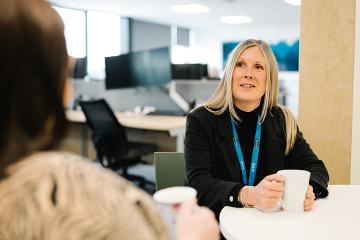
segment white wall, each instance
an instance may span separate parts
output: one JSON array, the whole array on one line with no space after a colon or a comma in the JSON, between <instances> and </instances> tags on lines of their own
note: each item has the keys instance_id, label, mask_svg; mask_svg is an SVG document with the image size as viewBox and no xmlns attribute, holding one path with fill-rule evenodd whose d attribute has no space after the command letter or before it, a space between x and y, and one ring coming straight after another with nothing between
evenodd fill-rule
<instances>
[{"instance_id":1,"label":"white wall","mask_svg":"<svg viewBox=\"0 0 360 240\"><path fill-rule=\"evenodd\" d=\"M286 98L286 102L285 104L291 111L294 115L295 119L298 119L299 111L299 73L297 72L287 72L283 71L285 72L279 72L279 84L282 85L283 90L279 91L279 95L284 94Z\"/></svg>"},{"instance_id":2,"label":"white wall","mask_svg":"<svg viewBox=\"0 0 360 240\"><path fill-rule=\"evenodd\" d=\"M351 184L360 184L360 0L356 0L356 20L355 41L355 45L354 74L353 97L353 107L352 130L351 165Z\"/></svg>"},{"instance_id":3,"label":"white wall","mask_svg":"<svg viewBox=\"0 0 360 240\"><path fill-rule=\"evenodd\" d=\"M198 62L207 63L210 68L215 68L222 69L222 46L223 42L236 41L244 40L250 38L261 39L270 44L283 40L287 41L288 43L292 43L300 37L300 28L299 24L279 25L268 25L242 24L244 25L229 26L218 28L194 29L195 39L195 45L193 48L194 62Z\"/></svg>"}]
</instances>

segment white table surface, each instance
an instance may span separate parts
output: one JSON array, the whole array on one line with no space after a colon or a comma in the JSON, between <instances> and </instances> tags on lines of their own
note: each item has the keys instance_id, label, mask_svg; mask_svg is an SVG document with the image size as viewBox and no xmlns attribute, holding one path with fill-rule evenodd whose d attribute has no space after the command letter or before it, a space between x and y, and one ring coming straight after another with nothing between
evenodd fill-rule
<instances>
[{"instance_id":1,"label":"white table surface","mask_svg":"<svg viewBox=\"0 0 360 240\"><path fill-rule=\"evenodd\" d=\"M265 213L259 210L252 208L242 208L224 207L220 214L220 226L222 234L229 240L262 239L269 240L273 239L280 240L338 240L346 240L353 239L360 240L360 185L331 185L329 188L329 196L325 199L319 199L315 201L313 208L310 212L292 213L281 211L270 213Z\"/></svg>"}]
</instances>

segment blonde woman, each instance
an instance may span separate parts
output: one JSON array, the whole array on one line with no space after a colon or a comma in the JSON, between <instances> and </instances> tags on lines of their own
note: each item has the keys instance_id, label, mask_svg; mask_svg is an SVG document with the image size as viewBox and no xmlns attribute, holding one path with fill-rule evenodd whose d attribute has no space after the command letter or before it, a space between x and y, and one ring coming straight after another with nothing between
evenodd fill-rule
<instances>
[{"instance_id":1,"label":"blonde woman","mask_svg":"<svg viewBox=\"0 0 360 240\"><path fill-rule=\"evenodd\" d=\"M68 59L64 35L64 27L60 17L46 0L7 0L0 2L0 50L1 54L0 75L0 239L44 240L53 239L86 240L144 239L151 240L170 239L167 229L150 196L138 189L133 185L113 173L70 153L59 152L55 150L61 141L66 129L66 119L63 107L68 104L70 85L67 79ZM197 206L194 200L183 205L179 212L176 227L176 235L179 240L219 239L219 228L213 213L207 208Z\"/></svg>"},{"instance_id":2,"label":"blonde woman","mask_svg":"<svg viewBox=\"0 0 360 240\"><path fill-rule=\"evenodd\" d=\"M188 185L193 187L198 191L199 203L209 207L218 215L224 206L255 206L261 209L266 210L274 208L282 196L284 179L275 172L281 169L303 169L311 172L311 178L304 204L304 210L311 210L315 198L327 197L328 172L322 161L318 159L298 129L293 116L287 108L277 104L278 78L278 70L276 60L270 48L264 41L251 39L243 42L235 47L230 56L225 68L224 76L215 92L204 105L194 110L188 115L185 142L186 176Z\"/></svg>"}]
</instances>

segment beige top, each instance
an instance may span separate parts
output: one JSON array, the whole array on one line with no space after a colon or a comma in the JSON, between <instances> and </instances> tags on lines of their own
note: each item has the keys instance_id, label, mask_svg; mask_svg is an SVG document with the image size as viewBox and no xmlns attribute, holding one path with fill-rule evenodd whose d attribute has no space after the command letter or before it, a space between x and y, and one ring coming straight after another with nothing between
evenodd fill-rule
<instances>
[{"instance_id":1,"label":"beige top","mask_svg":"<svg viewBox=\"0 0 360 240\"><path fill-rule=\"evenodd\" d=\"M164 224L150 196L135 187L126 180L94 163L87 162L74 154L53 152L43 152L34 154L17 163L12 165L7 169L8 177L0 181L0 239L50 239L54 240L67 239L71 240L86 239L144 239L148 240L157 239L169 239Z\"/></svg>"}]
</instances>

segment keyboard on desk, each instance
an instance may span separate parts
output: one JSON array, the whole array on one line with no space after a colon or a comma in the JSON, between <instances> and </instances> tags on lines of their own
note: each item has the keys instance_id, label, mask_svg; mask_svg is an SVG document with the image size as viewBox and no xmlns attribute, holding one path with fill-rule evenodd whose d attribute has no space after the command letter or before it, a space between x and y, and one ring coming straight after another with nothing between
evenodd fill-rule
<instances>
[{"instance_id":1,"label":"keyboard on desk","mask_svg":"<svg viewBox=\"0 0 360 240\"><path fill-rule=\"evenodd\" d=\"M151 112L146 115L157 115L172 116L185 116L186 114L182 111L175 111L161 110L158 110Z\"/></svg>"}]
</instances>

